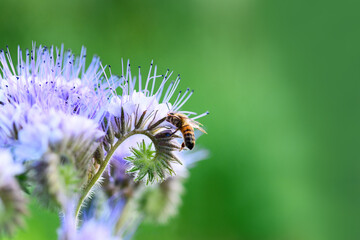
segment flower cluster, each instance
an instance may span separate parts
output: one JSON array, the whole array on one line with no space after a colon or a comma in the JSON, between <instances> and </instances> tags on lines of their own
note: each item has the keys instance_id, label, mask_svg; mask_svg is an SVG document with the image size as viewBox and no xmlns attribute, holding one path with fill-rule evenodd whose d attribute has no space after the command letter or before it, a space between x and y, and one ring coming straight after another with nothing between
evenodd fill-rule
<instances>
[{"instance_id":1,"label":"flower cluster","mask_svg":"<svg viewBox=\"0 0 360 240\"><path fill-rule=\"evenodd\" d=\"M175 93L181 80L179 75L171 82L172 73L168 69L164 75L157 74L157 66L151 65L146 79L142 78L140 66L137 76L132 76L129 61L123 69L121 76L112 75L110 66L103 66L98 56L91 59L90 65L86 68L86 49L82 48L80 55L76 56L69 50L34 45L31 50L22 51L18 49L17 65L14 64L8 49L0 51L0 162L3 167L0 170L0 233L11 234L17 226L21 225L23 216L27 214L28 197L35 197L45 206L62 214L62 223L58 231L59 239L109 239L130 238L143 219L159 222L165 222L176 213L181 200L180 196L183 191L182 183L188 175L188 168L196 161L203 159L206 155L206 151L179 152L183 139L179 129L167 120L168 113L180 113L189 118L195 119L207 115L181 110L194 92L188 89L184 92Z\"/></svg>"}]
</instances>

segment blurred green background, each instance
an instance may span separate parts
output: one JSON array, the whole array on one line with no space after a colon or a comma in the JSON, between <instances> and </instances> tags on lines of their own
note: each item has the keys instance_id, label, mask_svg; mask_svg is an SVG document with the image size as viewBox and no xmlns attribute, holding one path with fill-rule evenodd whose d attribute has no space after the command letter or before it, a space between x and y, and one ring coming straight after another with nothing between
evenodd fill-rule
<instances>
[{"instance_id":1,"label":"blurred green background","mask_svg":"<svg viewBox=\"0 0 360 240\"><path fill-rule=\"evenodd\" d=\"M360 5L358 1L217 0L120 1L70 0L56 1L0 0L0 47L8 45L15 57L17 45L30 48L32 43L60 46L61 42L79 54L82 44L87 47L89 56L97 53L105 64L111 64L113 73L120 73L120 58L130 59L133 66L141 65L146 70L152 58L162 71L169 68L182 75L181 89L194 88L195 94L185 108L196 112L211 111L211 116L201 119L209 134L198 139L198 145L210 149L212 157L201 162L191 171L179 215L165 226L141 225L135 236L135 240L169 239L319 240L324 239L360 239L359 97L360 93ZM19 232L15 239L56 239L58 216L43 209L32 203L31 215L28 219L26 229Z\"/></svg>"}]
</instances>

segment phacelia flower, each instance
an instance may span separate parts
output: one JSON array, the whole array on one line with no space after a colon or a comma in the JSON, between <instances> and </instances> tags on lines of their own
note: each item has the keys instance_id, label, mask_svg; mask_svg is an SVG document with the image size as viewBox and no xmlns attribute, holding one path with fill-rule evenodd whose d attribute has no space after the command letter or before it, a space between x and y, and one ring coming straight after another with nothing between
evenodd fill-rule
<instances>
[{"instance_id":1,"label":"phacelia flower","mask_svg":"<svg viewBox=\"0 0 360 240\"><path fill-rule=\"evenodd\" d=\"M13 104L22 104L29 107L36 105L45 110L52 108L70 114L75 114L85 116L92 119L100 120L105 107L108 102L108 92L107 87L104 87L104 71L98 57L94 57L91 62L89 67L85 70L86 48L82 48L80 56L76 57L70 50L65 52L63 46L60 49L52 47L49 48L40 46L37 49L34 45L32 51L26 50L24 57L22 50L18 47L18 65L14 66L8 48L6 52L0 50L0 105ZM110 76L110 81L114 81L115 76Z\"/></svg>"},{"instance_id":2,"label":"phacelia flower","mask_svg":"<svg viewBox=\"0 0 360 240\"><path fill-rule=\"evenodd\" d=\"M80 228L76 230L76 224L74 202L70 200L65 207L66 210L62 216L60 229L59 227L58 232L58 240L96 240L100 239L113 240L117 240L122 238L115 234L115 222L111 221L111 216L107 216L107 219L103 216L99 219L95 217L85 220ZM113 212L120 216L119 212L115 211Z\"/></svg>"},{"instance_id":3,"label":"phacelia flower","mask_svg":"<svg viewBox=\"0 0 360 240\"><path fill-rule=\"evenodd\" d=\"M111 82L116 82L116 77L112 75L106 77L105 68L101 65L99 57L94 57L89 66L85 69L86 51L83 47L80 56L76 56L70 51L64 51L63 45L60 49L52 47L48 48L34 45L32 50L26 50L25 55L18 47L18 64L15 66L10 55L9 50L0 52L0 146L14 149L16 161L21 162L31 161L33 164L27 164L38 183L34 190L36 194L55 197L56 202L64 204L64 187L74 182L71 175L78 180L77 193L81 190L80 186L88 181L88 171L94 171L92 162L94 151L100 143L99 139L103 136L101 125L105 111L109 102L110 93L109 87ZM71 192L71 187L66 192Z\"/></svg>"},{"instance_id":4,"label":"phacelia flower","mask_svg":"<svg viewBox=\"0 0 360 240\"><path fill-rule=\"evenodd\" d=\"M93 153L100 143L99 139L105 134L99 128L98 124L92 120L78 115L70 115L50 109L47 114L33 107L27 115L27 122L23 124L22 129L19 133L19 138L15 150L15 154L18 160L31 162L31 167L34 175L35 187L35 193L48 199L52 197L56 199L58 203L64 204L67 197L75 192L79 192L79 188L88 181L88 172L93 162Z\"/></svg>"},{"instance_id":5,"label":"phacelia flower","mask_svg":"<svg viewBox=\"0 0 360 240\"><path fill-rule=\"evenodd\" d=\"M139 134L146 135L151 141L153 146L145 146L145 143L132 148L133 156L126 159L132 164L128 171L134 173L136 180L143 180L148 183L153 183L155 180L161 182L174 173L171 163L176 162L182 164L173 152L181 150L178 140L177 142L178 135L172 134L177 128L166 121L166 117L169 112L181 112L189 115L192 114L196 116L194 112L180 111L181 107L186 103L193 93L188 89L183 93L179 92L176 99L173 103L170 102L180 82L180 75L166 87L168 81L173 73L168 70L165 75L157 75L157 69L156 65L152 76L152 64L143 88L142 78L139 67L139 73L138 80L131 76L130 65L128 62L126 70L120 79L121 84L119 90L123 93L119 96L113 96L108 107L108 116L111 128L116 138L121 139L125 139L133 135ZM198 118L207 114L207 112L196 117L194 118ZM160 86L155 88L156 84Z\"/></svg>"}]
</instances>

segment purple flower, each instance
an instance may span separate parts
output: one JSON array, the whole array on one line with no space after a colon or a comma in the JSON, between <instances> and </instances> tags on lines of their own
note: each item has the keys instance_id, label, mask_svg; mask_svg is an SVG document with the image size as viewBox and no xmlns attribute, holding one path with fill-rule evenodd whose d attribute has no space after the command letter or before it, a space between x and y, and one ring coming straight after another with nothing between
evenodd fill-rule
<instances>
[{"instance_id":1,"label":"purple flower","mask_svg":"<svg viewBox=\"0 0 360 240\"><path fill-rule=\"evenodd\" d=\"M106 206L104 206L101 212L98 212L90 218L84 218L84 219L80 228L76 230L76 223L75 214L74 201L69 201L65 208L66 209L62 217L61 225L58 231L59 240L96 240L101 239L112 240L119 239L121 232L118 230L116 230L116 226L117 222L121 216L121 213L123 205L121 202L116 202L112 205L112 201L109 200L102 204Z\"/></svg>"},{"instance_id":2,"label":"purple flower","mask_svg":"<svg viewBox=\"0 0 360 240\"><path fill-rule=\"evenodd\" d=\"M126 71L122 76L120 80L120 88L123 93L119 96L114 95L111 99L108 109L109 115L119 118L122 116L122 111L124 114L124 120L127 125L125 130L130 131L134 129L144 129L166 117L169 112L177 112L191 115L195 115L194 119L201 117L207 114L207 112L196 117L196 113L187 111L180 111L181 107L189 100L193 93L189 88L183 94L181 90L177 96L176 100L172 104L170 100L173 96L180 82L180 75L167 86L167 84L173 72L167 71L165 75L157 75L157 66L156 66L152 77L152 63L145 83L145 87L143 87L142 78L139 67L139 74L138 79L131 76L130 64L128 63ZM163 121L161 125L170 127L174 127L167 122ZM160 84L159 87L155 88L156 84ZM136 90L135 86L138 86Z\"/></svg>"},{"instance_id":3,"label":"purple flower","mask_svg":"<svg viewBox=\"0 0 360 240\"><path fill-rule=\"evenodd\" d=\"M7 104L23 104L28 107L36 105L43 110L54 109L70 114L78 114L92 119L101 120L102 114L108 102L109 88L109 84L104 82L106 77L98 57L93 58L89 67L85 70L86 49L82 48L80 56L75 57L70 50L65 52L63 46L60 49L52 47L49 48L40 46L37 49L34 44L32 51L26 50L24 57L22 50L18 47L18 65L14 66L9 52L0 51L0 100L2 105ZM116 77L110 75L110 79L113 83Z\"/></svg>"},{"instance_id":4,"label":"purple flower","mask_svg":"<svg viewBox=\"0 0 360 240\"><path fill-rule=\"evenodd\" d=\"M187 102L193 93L188 89L183 93L180 91L175 101L171 104L170 100L173 96L180 81L180 75L172 83L167 84L173 72L167 71L165 75L157 75L157 69L156 65L152 75L152 64L143 88L142 78L139 67L139 72L138 79L131 76L130 64L128 63L126 70L120 79L120 86L117 90L123 93L118 97L114 92L108 107L108 117L110 124L110 130L114 132L115 137L119 139L125 139L129 137L133 139L130 150L133 155L126 158L130 163L128 171L134 174L136 180L143 180L147 183L153 183L156 181L162 181L174 174L173 166L173 162L181 163L174 153L181 148L177 139L181 136L172 134L177 128L166 120L168 112L177 112L189 115L195 115L194 119L204 116L207 112L197 116L192 112L179 110ZM136 147L137 143L141 143L145 136L150 139L150 143L154 146L145 148L148 143ZM141 134L143 138L139 141L139 137L135 139L132 135ZM109 145L113 143L109 142Z\"/></svg>"},{"instance_id":5,"label":"purple flower","mask_svg":"<svg viewBox=\"0 0 360 240\"><path fill-rule=\"evenodd\" d=\"M60 153L69 153L73 152L78 158L91 158L97 146L96 141L100 139L104 134L99 128L98 124L92 120L78 115L70 115L50 109L49 112L44 112L36 108L31 108L27 113L27 121L22 125L22 129L19 133L18 142L15 151L16 155L19 160L35 160L40 158L45 153L49 151ZM81 161L81 159L77 159L77 161Z\"/></svg>"}]
</instances>

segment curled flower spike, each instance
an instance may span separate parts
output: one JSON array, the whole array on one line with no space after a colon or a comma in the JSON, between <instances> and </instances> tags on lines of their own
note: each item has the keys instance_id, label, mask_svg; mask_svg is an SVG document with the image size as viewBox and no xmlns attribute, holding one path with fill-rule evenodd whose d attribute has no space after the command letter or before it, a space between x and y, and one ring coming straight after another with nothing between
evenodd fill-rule
<instances>
[{"instance_id":1,"label":"curled flower spike","mask_svg":"<svg viewBox=\"0 0 360 240\"><path fill-rule=\"evenodd\" d=\"M170 166L170 160L174 160L182 164L177 158L170 158L166 155L161 157L161 151L156 151L152 150L152 143L147 146L144 140L139 145L138 143L138 148L131 147L132 156L126 158L124 159L131 162L133 166L127 171L130 173L137 172L137 177L136 175L135 181L141 180L147 175L147 183L152 182L157 178L161 179L165 178L164 168L170 172L168 173L173 173L173 169ZM159 154L156 153L159 152Z\"/></svg>"},{"instance_id":2,"label":"curled flower spike","mask_svg":"<svg viewBox=\"0 0 360 240\"><path fill-rule=\"evenodd\" d=\"M195 151L197 152L185 153L177 153L178 158L183 160L184 164L182 165L174 165L173 167L177 175L168 178L163 182L157 185L153 185L138 191L135 197L134 211L138 211L143 218L149 222L162 223L166 223L169 219L177 214L179 206L181 205L181 196L184 191L183 183L188 177L189 173L188 168L192 167L194 163L207 157L208 153L205 151Z\"/></svg>"},{"instance_id":3,"label":"curled flower spike","mask_svg":"<svg viewBox=\"0 0 360 240\"><path fill-rule=\"evenodd\" d=\"M12 234L17 227L23 225L23 217L27 212L27 202L19 185L14 175L21 173L23 169L19 165L14 163L10 154L7 150L0 149L0 161L1 165L0 172L0 234L3 233L8 235Z\"/></svg>"},{"instance_id":4,"label":"curled flower spike","mask_svg":"<svg viewBox=\"0 0 360 240\"><path fill-rule=\"evenodd\" d=\"M71 196L71 195L79 191L78 190L79 186L81 186L79 177L74 166L70 163L61 163L60 156L54 153L47 153L43 155L40 161L36 161L33 167L33 174L31 175L31 179L34 183L34 189L33 193L37 196L41 203L48 207L52 208L63 207Z\"/></svg>"},{"instance_id":5,"label":"curled flower spike","mask_svg":"<svg viewBox=\"0 0 360 240\"><path fill-rule=\"evenodd\" d=\"M93 162L93 154L100 143L98 140L104 135L102 131L98 129L98 125L93 120L80 116L69 116L63 113L58 113L52 110L47 113L41 112L33 107L27 115L28 117L26 124L23 124L23 128L19 133L19 139L15 149L15 154L19 161L28 161L32 163L31 167L33 174L32 178L35 183L34 193L47 205L51 205L52 199L59 205L66 205L66 199L80 189L82 185L88 181L88 172Z\"/></svg>"},{"instance_id":6,"label":"curled flower spike","mask_svg":"<svg viewBox=\"0 0 360 240\"><path fill-rule=\"evenodd\" d=\"M22 129L19 133L19 143L15 150L16 155L19 160L35 160L40 158L45 152L50 151L66 157L75 163L77 168L82 171L82 175L86 174L86 170L94 152L99 144L98 140L105 134L102 131L98 129L98 124L90 119L79 116L69 116L60 112L57 112L51 109L49 112L43 112L36 108L31 108L27 115L27 122L23 124Z\"/></svg>"}]
</instances>

